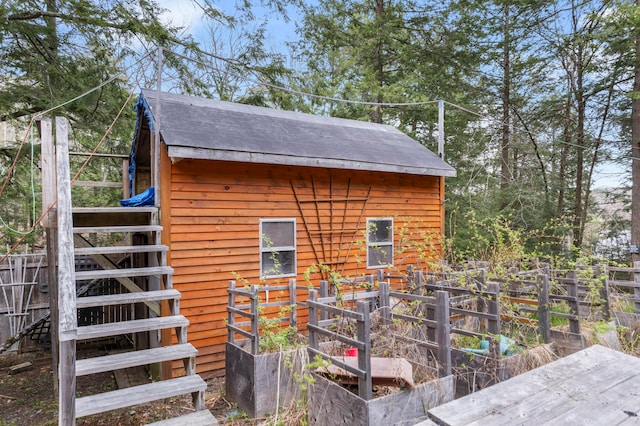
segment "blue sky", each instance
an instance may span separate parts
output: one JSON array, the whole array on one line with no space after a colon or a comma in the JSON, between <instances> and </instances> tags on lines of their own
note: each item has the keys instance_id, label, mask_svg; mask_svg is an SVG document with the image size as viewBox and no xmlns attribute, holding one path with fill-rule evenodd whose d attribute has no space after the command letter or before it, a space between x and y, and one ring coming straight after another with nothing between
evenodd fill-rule
<instances>
[{"instance_id":1,"label":"blue sky","mask_svg":"<svg viewBox=\"0 0 640 426\"><path fill-rule=\"evenodd\" d=\"M197 41L202 41L206 37L208 33L202 11L196 4L189 0L159 0L159 4L169 11L163 15L163 20L176 26L184 27L186 32L191 33ZM294 19L286 22L275 14L271 14L269 18L267 38L266 46L276 51L280 50L286 41L293 41L296 37ZM215 4L225 13L233 14L234 10L235 0L220 0ZM266 8L262 7L254 7L254 13L259 16L268 12ZM293 9L289 8L290 13L293 13Z\"/></svg>"}]
</instances>

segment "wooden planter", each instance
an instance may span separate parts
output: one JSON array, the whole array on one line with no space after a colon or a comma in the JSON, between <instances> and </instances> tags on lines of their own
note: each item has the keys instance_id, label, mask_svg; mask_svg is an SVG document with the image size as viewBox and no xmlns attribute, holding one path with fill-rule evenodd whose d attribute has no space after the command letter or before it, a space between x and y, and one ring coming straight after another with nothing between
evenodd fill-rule
<instances>
[{"instance_id":1,"label":"wooden planter","mask_svg":"<svg viewBox=\"0 0 640 426\"><path fill-rule=\"evenodd\" d=\"M322 376L312 373L315 382L309 387L308 400L308 415L309 425L319 425L328 426L349 424L353 426L360 425L366 426L398 424L413 424L425 418L428 410L442 404L454 400L454 376L448 376L418 385L413 389L401 391L369 400L364 399L332 381Z\"/></svg>"},{"instance_id":2,"label":"wooden planter","mask_svg":"<svg viewBox=\"0 0 640 426\"><path fill-rule=\"evenodd\" d=\"M454 348L451 355L453 370L453 374L456 378L456 398L461 397L494 384L508 379L522 373L528 369L537 367L538 366L527 367L527 354L531 351L535 351L538 347L511 356L496 358L475 354L471 354ZM545 349L557 354L557 347L555 343L540 345L545 347Z\"/></svg>"},{"instance_id":3,"label":"wooden planter","mask_svg":"<svg viewBox=\"0 0 640 426\"><path fill-rule=\"evenodd\" d=\"M301 377L304 371L305 364L302 360L306 358L307 351L306 347L282 352L254 355L250 351L250 344L247 339L226 344L226 367L225 376L226 398L230 401L236 403L239 409L245 412L252 418L262 417L288 407L297 402L302 397L296 378Z\"/></svg>"}]
</instances>

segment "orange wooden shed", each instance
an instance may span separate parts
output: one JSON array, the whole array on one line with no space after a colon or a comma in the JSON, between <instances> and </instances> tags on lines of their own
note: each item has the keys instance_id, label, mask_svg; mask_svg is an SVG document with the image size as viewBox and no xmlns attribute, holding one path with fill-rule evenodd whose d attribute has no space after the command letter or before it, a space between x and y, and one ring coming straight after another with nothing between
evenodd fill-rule
<instances>
[{"instance_id":1,"label":"orange wooden shed","mask_svg":"<svg viewBox=\"0 0 640 426\"><path fill-rule=\"evenodd\" d=\"M182 293L181 311L190 321L189 340L199 351L197 360L198 372L207 376L224 374L224 357L227 334L225 325L228 281L241 278L252 283L270 282L308 275L313 282L321 279L321 272L308 274L320 264L346 277L375 273L380 268L399 268L441 256L440 238L444 227L444 177L455 176L454 169L418 142L391 126L300 113L144 90L137 105L137 125L133 144L130 173L133 193L138 193L154 185L160 212L163 243L169 246L168 263L174 269L173 286Z\"/></svg>"}]
</instances>

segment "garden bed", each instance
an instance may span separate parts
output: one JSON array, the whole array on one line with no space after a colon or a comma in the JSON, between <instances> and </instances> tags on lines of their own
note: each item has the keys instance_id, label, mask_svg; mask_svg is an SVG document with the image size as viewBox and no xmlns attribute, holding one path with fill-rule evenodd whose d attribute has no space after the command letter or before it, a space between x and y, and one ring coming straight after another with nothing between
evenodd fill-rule
<instances>
[{"instance_id":1,"label":"garden bed","mask_svg":"<svg viewBox=\"0 0 640 426\"><path fill-rule=\"evenodd\" d=\"M300 381L304 373L308 358L306 347L271 353L254 355L250 351L250 343L247 339L226 344L226 395L227 399L236 403L239 410L246 412L248 416L253 418L266 416L275 413L279 410L288 408L297 403L301 397Z\"/></svg>"},{"instance_id":2,"label":"garden bed","mask_svg":"<svg viewBox=\"0 0 640 426\"><path fill-rule=\"evenodd\" d=\"M368 400L362 398L348 389L320 375L312 374L314 381L310 386L308 392L308 420L310 425L324 425L328 426L349 424L354 426L359 425L411 425L426 417L426 412L430 409L454 399L454 376L448 376L417 385L412 389L401 390Z\"/></svg>"},{"instance_id":3,"label":"garden bed","mask_svg":"<svg viewBox=\"0 0 640 426\"><path fill-rule=\"evenodd\" d=\"M487 387L548 363L558 358L555 342L530 348L509 356L495 357L469 353L452 347L452 367L456 380L456 398L460 397Z\"/></svg>"}]
</instances>

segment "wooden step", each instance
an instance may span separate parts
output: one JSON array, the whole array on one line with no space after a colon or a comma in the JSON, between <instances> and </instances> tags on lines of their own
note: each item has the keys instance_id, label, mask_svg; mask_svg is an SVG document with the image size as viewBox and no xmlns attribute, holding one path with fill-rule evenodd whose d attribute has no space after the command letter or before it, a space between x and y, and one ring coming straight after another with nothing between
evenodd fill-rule
<instances>
[{"instance_id":1,"label":"wooden step","mask_svg":"<svg viewBox=\"0 0 640 426\"><path fill-rule=\"evenodd\" d=\"M158 211L158 207L138 207L134 208L114 207L75 207L73 210L73 222L74 226L123 226L146 225L154 223Z\"/></svg>"},{"instance_id":2,"label":"wooden step","mask_svg":"<svg viewBox=\"0 0 640 426\"><path fill-rule=\"evenodd\" d=\"M74 233L123 233L146 232L158 232L162 231L162 226L156 225L137 225L133 226L111 226L79 227L74 227L73 230Z\"/></svg>"},{"instance_id":3,"label":"wooden step","mask_svg":"<svg viewBox=\"0 0 640 426\"><path fill-rule=\"evenodd\" d=\"M212 415L210 411L205 409L177 417L148 424L147 426L206 426L217 425L219 424L216 418Z\"/></svg>"},{"instance_id":4,"label":"wooden step","mask_svg":"<svg viewBox=\"0 0 640 426\"><path fill-rule=\"evenodd\" d=\"M152 276L173 274L173 268L165 266L157 266L153 267L134 268L126 269L106 269L96 270L76 271L75 276L77 280L86 280L110 278L135 277L140 276Z\"/></svg>"},{"instance_id":5,"label":"wooden step","mask_svg":"<svg viewBox=\"0 0 640 426\"><path fill-rule=\"evenodd\" d=\"M73 213L84 214L117 214L119 213L128 214L133 212L138 213L153 213L158 211L158 207L148 206L142 207L73 207L72 210Z\"/></svg>"},{"instance_id":6,"label":"wooden step","mask_svg":"<svg viewBox=\"0 0 640 426\"><path fill-rule=\"evenodd\" d=\"M165 380L161 381L108 392L79 398L76 401L76 418L82 417L112 410L122 408L195 392L205 392L207 385L198 375L191 375L173 379Z\"/></svg>"},{"instance_id":7,"label":"wooden step","mask_svg":"<svg viewBox=\"0 0 640 426\"><path fill-rule=\"evenodd\" d=\"M76 375L79 376L93 374L160 362L196 357L198 351L189 343L184 344L114 354L79 360L76 363Z\"/></svg>"},{"instance_id":8,"label":"wooden step","mask_svg":"<svg viewBox=\"0 0 640 426\"><path fill-rule=\"evenodd\" d=\"M78 327L77 332L77 340L83 340L113 336L141 332L178 327L184 327L188 326L189 322L187 318L181 315L172 315L168 316L118 322L103 324Z\"/></svg>"},{"instance_id":9,"label":"wooden step","mask_svg":"<svg viewBox=\"0 0 640 426\"><path fill-rule=\"evenodd\" d=\"M98 247L76 247L74 250L75 255L85 255L102 254L100 255L119 254L144 253L149 253L164 252L168 251L168 247L164 245L137 245L133 246L120 246Z\"/></svg>"},{"instance_id":10,"label":"wooden step","mask_svg":"<svg viewBox=\"0 0 640 426\"><path fill-rule=\"evenodd\" d=\"M100 306L126 304L165 300L178 299L181 297L180 292L174 289L165 290L148 291L107 295L98 296L80 297L76 299L77 308L84 308Z\"/></svg>"}]
</instances>

